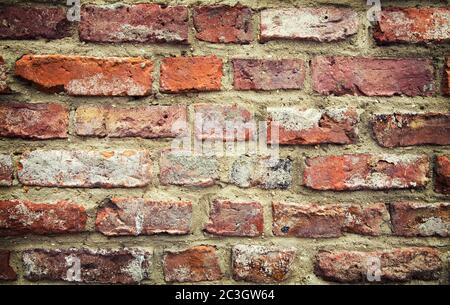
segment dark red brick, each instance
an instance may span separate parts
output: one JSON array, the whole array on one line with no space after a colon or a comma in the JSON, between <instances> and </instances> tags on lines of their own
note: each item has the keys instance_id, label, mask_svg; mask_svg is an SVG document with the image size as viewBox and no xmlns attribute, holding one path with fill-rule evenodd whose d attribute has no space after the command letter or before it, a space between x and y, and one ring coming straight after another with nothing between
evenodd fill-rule
<instances>
[{"instance_id":1,"label":"dark red brick","mask_svg":"<svg viewBox=\"0 0 450 305\"><path fill-rule=\"evenodd\" d=\"M450 158L447 156L437 156L436 158L434 172L435 170L435 191L439 193L448 194L450 194Z\"/></svg>"},{"instance_id":2,"label":"dark red brick","mask_svg":"<svg viewBox=\"0 0 450 305\"><path fill-rule=\"evenodd\" d=\"M13 268L11 267L10 262L10 251L6 250L0 250L0 281L13 281L17 279L17 275Z\"/></svg>"}]
</instances>

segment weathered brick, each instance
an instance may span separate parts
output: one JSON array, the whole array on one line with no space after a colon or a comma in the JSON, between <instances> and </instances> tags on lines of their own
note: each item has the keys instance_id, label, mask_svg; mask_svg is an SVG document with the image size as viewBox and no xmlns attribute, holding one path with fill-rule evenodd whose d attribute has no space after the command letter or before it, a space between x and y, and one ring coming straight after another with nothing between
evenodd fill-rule
<instances>
[{"instance_id":1,"label":"weathered brick","mask_svg":"<svg viewBox=\"0 0 450 305\"><path fill-rule=\"evenodd\" d=\"M0 236L20 235L29 234L63 234L81 232L85 229L87 218L87 214L83 206L65 201L60 201L50 204L33 202L21 200L4 200L0 202Z\"/></svg>"},{"instance_id":2,"label":"weathered brick","mask_svg":"<svg viewBox=\"0 0 450 305\"><path fill-rule=\"evenodd\" d=\"M268 143L313 145L326 143L339 144L351 144L356 142L357 138L357 125L359 117L355 109L351 108L336 108L323 110L321 109L301 109L297 107L272 107L267 109L268 113L267 132ZM278 137L272 136L272 130Z\"/></svg>"},{"instance_id":3,"label":"weathered brick","mask_svg":"<svg viewBox=\"0 0 450 305\"><path fill-rule=\"evenodd\" d=\"M233 162L231 168L229 176L229 182L243 188L252 187L259 187L265 189L286 189L291 185L292 179L292 161L289 159L272 159L268 157L254 157L242 156Z\"/></svg>"},{"instance_id":4,"label":"weathered brick","mask_svg":"<svg viewBox=\"0 0 450 305\"><path fill-rule=\"evenodd\" d=\"M182 234L187 234L191 231L192 211L192 205L190 202L174 201L158 201L140 198L113 198L107 200L103 206L98 210L96 218L96 229L103 234L109 236L134 235L150 235L154 234L165 233L177 235Z\"/></svg>"},{"instance_id":5,"label":"weathered brick","mask_svg":"<svg viewBox=\"0 0 450 305\"><path fill-rule=\"evenodd\" d=\"M72 35L70 30L71 26L66 16L66 9L61 7L39 6L2 6L0 10L0 39L37 39L41 38L48 39L58 39Z\"/></svg>"},{"instance_id":6,"label":"weathered brick","mask_svg":"<svg viewBox=\"0 0 450 305\"><path fill-rule=\"evenodd\" d=\"M371 121L371 128L375 139L382 147L393 147L419 145L429 144L436 145L450 145L450 113L424 113L422 114L385 114L375 115Z\"/></svg>"},{"instance_id":7,"label":"weathered brick","mask_svg":"<svg viewBox=\"0 0 450 305\"><path fill-rule=\"evenodd\" d=\"M215 247L203 245L201 246L197 246L181 251L166 251L163 257L163 265L165 282L188 282L211 281L221 280L222 276L222 272L220 268L218 258Z\"/></svg>"},{"instance_id":8,"label":"weathered brick","mask_svg":"<svg viewBox=\"0 0 450 305\"><path fill-rule=\"evenodd\" d=\"M21 158L18 171L18 177L20 182L25 185L63 187L103 187L107 188L116 187L141 187L146 185L150 182L152 166L148 151L142 150L85 151L79 150L35 150L33 151L24 153Z\"/></svg>"},{"instance_id":9,"label":"weathered brick","mask_svg":"<svg viewBox=\"0 0 450 305\"><path fill-rule=\"evenodd\" d=\"M233 6L233 7L225 5L213 5L211 6L205 6L195 7L193 11L193 20L196 31L196 38L200 40L215 43L240 43L242 44L251 42L253 39L252 12L250 8L239 5Z\"/></svg>"},{"instance_id":10,"label":"weathered brick","mask_svg":"<svg viewBox=\"0 0 450 305\"><path fill-rule=\"evenodd\" d=\"M388 213L384 204L371 204L367 205L345 204L328 204L324 205L312 204L298 204L280 203L274 202L272 206L273 216L273 233L277 236L290 236L314 238L319 237L337 237L342 236L344 232L366 235L378 236L387 231L383 226L387 226Z\"/></svg>"},{"instance_id":11,"label":"weathered brick","mask_svg":"<svg viewBox=\"0 0 450 305\"><path fill-rule=\"evenodd\" d=\"M187 111L185 106L180 106L176 105L170 106L140 106L125 108L118 108L107 105L105 106L81 106L77 108L75 115L75 131L77 135L84 136L111 137L129 137L158 138L175 137L186 131L177 128L176 122L187 122Z\"/></svg>"},{"instance_id":12,"label":"weathered brick","mask_svg":"<svg viewBox=\"0 0 450 305\"><path fill-rule=\"evenodd\" d=\"M234 88L237 90L265 90L288 89L302 89L305 77L305 65L303 60L284 59L278 60L252 59L232 59L234 82Z\"/></svg>"},{"instance_id":13,"label":"weathered brick","mask_svg":"<svg viewBox=\"0 0 450 305\"><path fill-rule=\"evenodd\" d=\"M0 152L0 186L11 186L13 182L13 177L14 171L13 162L11 156L8 154L1 154Z\"/></svg>"},{"instance_id":14,"label":"weathered brick","mask_svg":"<svg viewBox=\"0 0 450 305\"><path fill-rule=\"evenodd\" d=\"M12 92L8 84L8 68L7 68L3 58L4 57L0 56L0 94L4 94Z\"/></svg>"},{"instance_id":15,"label":"weathered brick","mask_svg":"<svg viewBox=\"0 0 450 305\"><path fill-rule=\"evenodd\" d=\"M437 156L436 158L434 172L435 170L435 191L439 193L448 194L450 194L450 158L447 156Z\"/></svg>"},{"instance_id":16,"label":"weathered brick","mask_svg":"<svg viewBox=\"0 0 450 305\"><path fill-rule=\"evenodd\" d=\"M27 139L44 139L67 138L68 129L69 113L68 108L62 105L53 103L46 104L42 103L33 103L9 102L0 104L0 137L15 137Z\"/></svg>"},{"instance_id":17,"label":"weathered brick","mask_svg":"<svg viewBox=\"0 0 450 305\"><path fill-rule=\"evenodd\" d=\"M217 91L221 89L221 80L223 75L222 66L222 61L214 55L212 56L186 57L179 57L165 58L161 60L160 82L161 92L174 93L193 91Z\"/></svg>"},{"instance_id":18,"label":"weathered brick","mask_svg":"<svg viewBox=\"0 0 450 305\"><path fill-rule=\"evenodd\" d=\"M317 56L312 61L312 71L313 89L317 92L323 95L331 95L329 94L342 95L349 94L354 95L377 96L392 96L396 95L417 96L431 96L434 92L433 67L430 59L408 58L398 58L394 59L382 58L342 57L329 57Z\"/></svg>"},{"instance_id":19,"label":"weathered brick","mask_svg":"<svg viewBox=\"0 0 450 305\"><path fill-rule=\"evenodd\" d=\"M439 236L446 237L450 236L450 203L429 203L407 202L397 202L390 205L391 220L392 222L394 234L402 236Z\"/></svg>"},{"instance_id":20,"label":"weathered brick","mask_svg":"<svg viewBox=\"0 0 450 305\"><path fill-rule=\"evenodd\" d=\"M445 95L450 95L450 57L448 58L447 59L446 68L444 78L444 83L443 90Z\"/></svg>"},{"instance_id":21,"label":"weathered brick","mask_svg":"<svg viewBox=\"0 0 450 305\"><path fill-rule=\"evenodd\" d=\"M442 268L442 263L438 251L432 248L401 248L393 250L383 251L362 252L354 251L322 251L317 254L315 265L315 274L326 280L338 282L349 283L365 282L368 281L367 275L371 269L369 267L372 260L379 259L381 270L380 278L381 282L403 282L415 279L420 280L435 280L439 278L439 274Z\"/></svg>"},{"instance_id":22,"label":"weathered brick","mask_svg":"<svg viewBox=\"0 0 450 305\"><path fill-rule=\"evenodd\" d=\"M295 257L295 248L284 248L272 246L244 245L235 245L232 250L232 266L233 278L236 280L242 280L250 282L263 283L283 282L288 279L291 270L293 266L293 262Z\"/></svg>"},{"instance_id":23,"label":"weathered brick","mask_svg":"<svg viewBox=\"0 0 450 305\"><path fill-rule=\"evenodd\" d=\"M10 251L6 250L0 250L0 281L12 281L17 279L17 275L13 268L10 265Z\"/></svg>"},{"instance_id":24,"label":"weathered brick","mask_svg":"<svg viewBox=\"0 0 450 305\"><path fill-rule=\"evenodd\" d=\"M225 236L260 236L263 232L263 209L261 204L257 202L248 202L224 200L217 199L212 202L211 209L209 216L209 221L205 227L205 231L211 234Z\"/></svg>"},{"instance_id":25,"label":"weathered brick","mask_svg":"<svg viewBox=\"0 0 450 305\"><path fill-rule=\"evenodd\" d=\"M357 13L351 9L330 7L320 7L318 8L294 8L266 9L261 12L261 40L266 41L279 39L302 40L310 40L322 42L326 42L342 40L357 33L359 24Z\"/></svg>"},{"instance_id":26,"label":"weathered brick","mask_svg":"<svg viewBox=\"0 0 450 305\"><path fill-rule=\"evenodd\" d=\"M149 277L148 269L151 267L151 261L152 253L138 249L129 249L125 248L117 250L101 249L96 250L88 249L73 249L33 249L24 251L22 256L25 272L25 278L32 281L46 280L53 281L61 281L91 283L126 284L136 284ZM71 271L77 263L79 259L80 273L78 278L76 271Z\"/></svg>"},{"instance_id":27,"label":"weathered brick","mask_svg":"<svg viewBox=\"0 0 450 305\"><path fill-rule=\"evenodd\" d=\"M195 118L194 126L196 138L200 140L221 140L229 142L236 141L247 141L255 138L256 126L253 121L253 113L243 107L236 105L238 104L228 105L204 104L194 104Z\"/></svg>"},{"instance_id":28,"label":"weathered brick","mask_svg":"<svg viewBox=\"0 0 450 305\"><path fill-rule=\"evenodd\" d=\"M155 4L137 4L135 5L122 5L113 7L105 6L83 5L81 12L81 21L79 25L79 35L81 40L95 42L111 42L115 43L126 42L151 43L155 42L188 43L188 9L184 6L169 6L165 7Z\"/></svg>"},{"instance_id":29,"label":"weathered brick","mask_svg":"<svg viewBox=\"0 0 450 305\"><path fill-rule=\"evenodd\" d=\"M382 155L356 154L348 154L337 156L325 156L306 158L306 166L303 177L305 186L317 190L336 190L334 191L369 189L375 190L392 189L420 188L425 187L428 182L429 161L427 155Z\"/></svg>"},{"instance_id":30,"label":"weathered brick","mask_svg":"<svg viewBox=\"0 0 450 305\"><path fill-rule=\"evenodd\" d=\"M36 84L39 89L46 91L66 91L69 95L104 96L145 96L151 94L152 84L152 78L153 62L142 58L110 57L103 58L79 56L55 55L25 55L15 63L15 74Z\"/></svg>"},{"instance_id":31,"label":"weathered brick","mask_svg":"<svg viewBox=\"0 0 450 305\"><path fill-rule=\"evenodd\" d=\"M218 163L215 158L201 155L196 155L190 152L165 150L161 153L160 162L160 171L159 175L161 184L166 185L178 185L204 187L214 185L219 176L218 171Z\"/></svg>"},{"instance_id":32,"label":"weathered brick","mask_svg":"<svg viewBox=\"0 0 450 305\"><path fill-rule=\"evenodd\" d=\"M450 41L450 7L425 7L417 8L409 7L407 8L384 8L380 14L380 19L374 29L373 36L378 43L410 43L433 42L446 42Z\"/></svg>"}]
</instances>

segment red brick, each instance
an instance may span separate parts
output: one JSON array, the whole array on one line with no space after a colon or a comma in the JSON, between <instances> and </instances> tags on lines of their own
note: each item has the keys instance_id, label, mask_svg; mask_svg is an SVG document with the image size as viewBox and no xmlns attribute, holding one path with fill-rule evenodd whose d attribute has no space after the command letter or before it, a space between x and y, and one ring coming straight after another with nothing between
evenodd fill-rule
<instances>
[{"instance_id":1,"label":"red brick","mask_svg":"<svg viewBox=\"0 0 450 305\"><path fill-rule=\"evenodd\" d=\"M393 147L419 145L431 144L432 145L450 145L450 113L425 113L423 114L385 114L375 115L371 121L371 128L375 139L382 147Z\"/></svg>"},{"instance_id":2,"label":"red brick","mask_svg":"<svg viewBox=\"0 0 450 305\"><path fill-rule=\"evenodd\" d=\"M14 172L13 161L10 155L8 154L1 154L0 152L0 186L11 186L13 182L13 176Z\"/></svg>"},{"instance_id":3,"label":"red brick","mask_svg":"<svg viewBox=\"0 0 450 305\"><path fill-rule=\"evenodd\" d=\"M13 281L17 279L17 275L13 268L11 267L10 262L10 251L6 250L0 250L0 281Z\"/></svg>"},{"instance_id":4,"label":"red brick","mask_svg":"<svg viewBox=\"0 0 450 305\"><path fill-rule=\"evenodd\" d=\"M443 90L445 95L450 95L450 57L448 58L447 59L446 68L444 78L444 86Z\"/></svg>"},{"instance_id":5,"label":"red brick","mask_svg":"<svg viewBox=\"0 0 450 305\"><path fill-rule=\"evenodd\" d=\"M318 8L286 8L266 9L261 12L261 40L265 41L281 39L300 40L310 40L322 42L326 42L342 40L357 33L359 24L357 13L351 9L330 7L320 7Z\"/></svg>"},{"instance_id":6,"label":"red brick","mask_svg":"<svg viewBox=\"0 0 450 305\"><path fill-rule=\"evenodd\" d=\"M157 42L184 43L188 43L188 9L184 6L171 6L165 7L155 4L137 4L135 5L122 5L114 7L87 5L83 6L81 12L81 21L79 25L79 35L81 40L95 42L111 42L118 43L123 42L152 43Z\"/></svg>"},{"instance_id":7,"label":"red brick","mask_svg":"<svg viewBox=\"0 0 450 305\"><path fill-rule=\"evenodd\" d=\"M219 178L218 169L218 163L215 158L201 155L196 155L190 152L165 150L161 153L160 162L160 172L159 176L162 185L177 185L188 186L205 187L214 185Z\"/></svg>"},{"instance_id":8,"label":"red brick","mask_svg":"<svg viewBox=\"0 0 450 305\"><path fill-rule=\"evenodd\" d=\"M56 7L44 6L2 6L0 13L0 39L37 39L41 38L48 39L58 39L72 35L71 34L71 26L66 16L66 9L61 7Z\"/></svg>"},{"instance_id":9,"label":"red brick","mask_svg":"<svg viewBox=\"0 0 450 305\"><path fill-rule=\"evenodd\" d=\"M20 138L41 140L46 139L67 138L68 129L69 113L68 108L62 105L53 103L49 104L35 103L9 102L0 104L0 136L5 137L16 137Z\"/></svg>"},{"instance_id":10,"label":"red brick","mask_svg":"<svg viewBox=\"0 0 450 305\"><path fill-rule=\"evenodd\" d=\"M0 202L0 236L7 236L31 234L60 234L75 233L84 231L87 219L87 214L83 206L65 201L59 201L51 204L41 203L19 200L5 200Z\"/></svg>"},{"instance_id":11,"label":"red brick","mask_svg":"<svg viewBox=\"0 0 450 305\"><path fill-rule=\"evenodd\" d=\"M323 95L342 95L387 96L401 95L412 96L431 96L434 91L433 68L431 61L427 59L412 58L406 59L397 58L393 59L383 58L341 57L330 57L316 56L312 62L312 71L313 89L317 92Z\"/></svg>"},{"instance_id":12,"label":"red brick","mask_svg":"<svg viewBox=\"0 0 450 305\"><path fill-rule=\"evenodd\" d=\"M385 231L386 220L389 218L387 210L384 204L371 204L367 205L331 204L324 205L312 204L298 204L278 203L274 202L272 206L273 214L273 233L277 236L290 236L314 238L321 237L337 237L342 236L344 232L366 235L379 236Z\"/></svg>"},{"instance_id":13,"label":"red brick","mask_svg":"<svg viewBox=\"0 0 450 305\"><path fill-rule=\"evenodd\" d=\"M442 263L438 251L432 248L402 248L392 250L367 252L349 251L320 251L316 257L315 268L315 273L323 279L336 282L349 283L368 282L367 272L372 268L369 268L371 260L379 259L381 268L381 282L403 282L415 279L420 280L435 280L439 278L439 274L442 268Z\"/></svg>"},{"instance_id":14,"label":"red brick","mask_svg":"<svg viewBox=\"0 0 450 305\"><path fill-rule=\"evenodd\" d=\"M407 202L397 202L390 205L391 221L392 221L394 234L402 236L433 236L450 237L450 203L429 203Z\"/></svg>"},{"instance_id":15,"label":"red brick","mask_svg":"<svg viewBox=\"0 0 450 305\"><path fill-rule=\"evenodd\" d=\"M37 85L39 89L52 92L65 91L68 95L105 96L145 96L151 94L152 84L152 78L153 62L142 58L128 58L110 57L102 58L78 56L54 55L25 55L16 62L15 71L17 75Z\"/></svg>"},{"instance_id":16,"label":"red brick","mask_svg":"<svg viewBox=\"0 0 450 305\"><path fill-rule=\"evenodd\" d=\"M188 282L211 281L216 281L222 279L222 272L220 268L218 258L215 247L211 246L205 246L197 246L181 251L166 251L163 257L163 261L164 277L166 282Z\"/></svg>"},{"instance_id":17,"label":"red brick","mask_svg":"<svg viewBox=\"0 0 450 305\"><path fill-rule=\"evenodd\" d=\"M389 155L349 154L337 156L328 156L307 158L304 174L304 184L306 187L318 190L336 190L334 191L369 189L375 190L392 189L419 188L425 187L428 181L429 161L427 156L423 155Z\"/></svg>"},{"instance_id":18,"label":"red brick","mask_svg":"<svg viewBox=\"0 0 450 305\"><path fill-rule=\"evenodd\" d=\"M19 180L23 185L40 186L65 187L102 187L106 188L119 187L141 187L150 184L152 166L148 151L144 150L115 150L111 151L91 150L35 150L23 154L20 160L18 175Z\"/></svg>"},{"instance_id":19,"label":"red brick","mask_svg":"<svg viewBox=\"0 0 450 305\"><path fill-rule=\"evenodd\" d=\"M221 140L229 142L236 141L246 141L254 139L256 131L256 125L253 120L253 113L243 107L236 105L238 104L228 105L204 104L194 104L195 116L195 135L198 140Z\"/></svg>"},{"instance_id":20,"label":"red brick","mask_svg":"<svg viewBox=\"0 0 450 305\"><path fill-rule=\"evenodd\" d=\"M211 209L209 216L209 221L205 227L205 231L211 234L225 236L251 236L249 237L260 236L263 232L263 209L260 203L256 202L244 202L225 200L219 200L217 199L212 202Z\"/></svg>"},{"instance_id":21,"label":"red brick","mask_svg":"<svg viewBox=\"0 0 450 305\"><path fill-rule=\"evenodd\" d=\"M152 253L137 249L129 249L125 248L117 250L101 249L96 250L88 249L73 249L33 249L24 251L23 256L23 260L25 271L24 275L26 279L33 281L45 280L46 281L61 281L91 283L126 284L136 284L149 277L148 269L151 267L151 261ZM70 269L76 270L76 259L80 262L80 276L78 279Z\"/></svg>"},{"instance_id":22,"label":"red brick","mask_svg":"<svg viewBox=\"0 0 450 305\"><path fill-rule=\"evenodd\" d=\"M6 65L2 56L0 56L0 94L6 94L11 92L11 90L8 84L8 69Z\"/></svg>"},{"instance_id":23,"label":"red brick","mask_svg":"<svg viewBox=\"0 0 450 305\"><path fill-rule=\"evenodd\" d=\"M234 78L234 88L237 90L265 90L288 89L302 89L305 77L305 65L303 60L295 60L287 59L275 60L253 59L234 59L232 61Z\"/></svg>"},{"instance_id":24,"label":"red brick","mask_svg":"<svg viewBox=\"0 0 450 305\"><path fill-rule=\"evenodd\" d=\"M373 35L375 39L378 43L410 43L433 42L446 42L450 41L450 30L449 26L450 20L450 7L437 7L433 8L429 7L414 8L410 7L408 8L386 8L381 11L380 18L374 30Z\"/></svg>"},{"instance_id":25,"label":"red brick","mask_svg":"<svg viewBox=\"0 0 450 305\"><path fill-rule=\"evenodd\" d=\"M232 250L232 266L233 278L238 281L242 280L244 281L260 283L275 283L282 282L288 279L290 272L293 267L293 263L295 256L295 248L284 248L272 246L270 247L254 245L235 245Z\"/></svg>"},{"instance_id":26,"label":"red brick","mask_svg":"<svg viewBox=\"0 0 450 305\"><path fill-rule=\"evenodd\" d=\"M187 110L185 106L141 106L122 108L118 108L107 105L105 106L81 106L76 110L75 117L75 131L77 135L84 136L111 137L128 137L159 138L175 137L186 131L177 128L175 122L187 122Z\"/></svg>"},{"instance_id":27,"label":"red brick","mask_svg":"<svg viewBox=\"0 0 450 305\"><path fill-rule=\"evenodd\" d=\"M222 68L222 61L214 55L213 56L191 57L175 57L162 59L161 65L160 86L162 92L175 93L193 91L217 91L221 89L221 80L223 75Z\"/></svg>"},{"instance_id":28,"label":"red brick","mask_svg":"<svg viewBox=\"0 0 450 305\"><path fill-rule=\"evenodd\" d=\"M439 193L448 194L450 194L450 158L447 156L437 156L436 158L436 162L434 170L435 172L435 191Z\"/></svg>"},{"instance_id":29,"label":"red brick","mask_svg":"<svg viewBox=\"0 0 450 305\"><path fill-rule=\"evenodd\" d=\"M252 187L258 187L264 189L285 189L289 188L292 182L292 162L289 158L279 159L273 159L264 156L260 157L256 157L242 156L232 162L230 170L229 177L229 182L243 188Z\"/></svg>"},{"instance_id":30,"label":"red brick","mask_svg":"<svg viewBox=\"0 0 450 305\"><path fill-rule=\"evenodd\" d=\"M193 20L196 31L196 38L200 40L215 43L239 43L243 44L251 42L253 39L252 12L250 8L237 5L233 7L225 5L214 5L210 6L205 6L195 7L193 11Z\"/></svg>"},{"instance_id":31,"label":"red brick","mask_svg":"<svg viewBox=\"0 0 450 305\"><path fill-rule=\"evenodd\" d=\"M192 211L192 205L190 202L174 201L158 201L140 198L113 198L107 200L105 204L98 210L96 218L96 229L103 234L109 236L113 236L132 235L136 236L141 235L149 235L162 233L166 233L176 235L183 234L187 234L191 231Z\"/></svg>"},{"instance_id":32,"label":"red brick","mask_svg":"<svg viewBox=\"0 0 450 305\"><path fill-rule=\"evenodd\" d=\"M357 138L357 124L359 120L359 116L354 108L338 108L322 110L320 109L301 109L297 107L272 107L267 109L269 117L267 124L267 133L268 143L312 145L328 143L337 144L351 144L356 142ZM275 131L275 135L271 134Z\"/></svg>"}]
</instances>

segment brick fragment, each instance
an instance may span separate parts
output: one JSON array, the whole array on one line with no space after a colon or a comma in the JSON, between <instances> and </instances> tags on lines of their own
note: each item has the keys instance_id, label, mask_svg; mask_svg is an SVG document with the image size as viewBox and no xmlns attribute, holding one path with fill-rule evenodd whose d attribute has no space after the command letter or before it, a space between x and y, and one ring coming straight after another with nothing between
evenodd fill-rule
<instances>
[{"instance_id":1,"label":"brick fragment","mask_svg":"<svg viewBox=\"0 0 450 305\"><path fill-rule=\"evenodd\" d=\"M10 251L6 250L0 250L0 281L13 281L17 279L17 275L13 268L11 267L10 262Z\"/></svg>"},{"instance_id":2,"label":"brick fragment","mask_svg":"<svg viewBox=\"0 0 450 305\"><path fill-rule=\"evenodd\" d=\"M1 154L0 152L0 186L11 186L13 183L13 178L14 172L13 161L10 155L8 154Z\"/></svg>"},{"instance_id":3,"label":"brick fragment","mask_svg":"<svg viewBox=\"0 0 450 305\"><path fill-rule=\"evenodd\" d=\"M145 96L151 94L152 84L152 78L153 62L142 58L129 58L109 57L103 58L79 56L57 55L25 55L15 63L15 74L37 85L39 89L52 92L65 91L68 95L81 96Z\"/></svg>"},{"instance_id":4,"label":"brick fragment","mask_svg":"<svg viewBox=\"0 0 450 305\"><path fill-rule=\"evenodd\" d=\"M240 280L259 283L278 283L287 280L292 269L295 256L295 248L284 248L272 246L268 247L255 245L235 245L232 250L232 266L233 278L236 280Z\"/></svg>"},{"instance_id":5,"label":"brick fragment","mask_svg":"<svg viewBox=\"0 0 450 305\"><path fill-rule=\"evenodd\" d=\"M450 56L448 59L447 57L446 68L446 69L444 73L444 78L443 93L446 95L450 95Z\"/></svg>"},{"instance_id":6,"label":"brick fragment","mask_svg":"<svg viewBox=\"0 0 450 305\"><path fill-rule=\"evenodd\" d=\"M211 281L216 281L222 279L222 272L220 268L218 258L215 247L204 245L200 246L196 246L182 251L166 251L163 258L164 277L166 282L188 282Z\"/></svg>"},{"instance_id":7,"label":"brick fragment","mask_svg":"<svg viewBox=\"0 0 450 305\"><path fill-rule=\"evenodd\" d=\"M107 188L116 187L141 187L146 185L150 182L152 166L148 151L142 150L87 151L73 150L35 150L23 154L20 160L18 175L19 180L23 185L62 187L103 187Z\"/></svg>"},{"instance_id":8,"label":"brick fragment","mask_svg":"<svg viewBox=\"0 0 450 305\"><path fill-rule=\"evenodd\" d=\"M447 156L437 156L436 158L434 172L435 172L434 179L435 184L435 188L434 188L436 192L446 194L450 194L450 158Z\"/></svg>"},{"instance_id":9,"label":"brick fragment","mask_svg":"<svg viewBox=\"0 0 450 305\"><path fill-rule=\"evenodd\" d=\"M303 182L306 187L318 190L332 190L336 191L370 189L374 190L393 189L420 188L425 187L428 182L429 161L427 155L386 155L382 156L365 154L348 154L337 156L325 156L306 158L306 167L303 174L304 182Z\"/></svg>"},{"instance_id":10,"label":"brick fragment","mask_svg":"<svg viewBox=\"0 0 450 305\"><path fill-rule=\"evenodd\" d=\"M164 233L176 235L187 234L191 231L192 211L192 205L190 202L176 201L158 201L140 198L113 198L107 200L103 206L97 211L96 222L96 230L107 236L144 235L148 235Z\"/></svg>"},{"instance_id":11,"label":"brick fragment","mask_svg":"<svg viewBox=\"0 0 450 305\"><path fill-rule=\"evenodd\" d=\"M2 56L0 56L0 94L6 94L11 92L11 90L8 84L8 69Z\"/></svg>"}]
</instances>

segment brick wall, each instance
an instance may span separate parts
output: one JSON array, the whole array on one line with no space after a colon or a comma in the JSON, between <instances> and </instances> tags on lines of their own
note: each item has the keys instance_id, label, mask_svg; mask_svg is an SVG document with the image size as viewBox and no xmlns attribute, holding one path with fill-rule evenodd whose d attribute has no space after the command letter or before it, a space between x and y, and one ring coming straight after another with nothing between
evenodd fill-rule
<instances>
[{"instance_id":1,"label":"brick wall","mask_svg":"<svg viewBox=\"0 0 450 305\"><path fill-rule=\"evenodd\" d=\"M83 1L80 23L66 20L66 8L51 1L6 1L0 9L0 281L16 283L46 283L50 281L72 281L110 283L156 283L209 281L213 283L367 283L367 263L374 259L381 265L381 282L420 282L448 284L450 248L450 107L448 95L450 68L450 7L448 1L384 1L380 22L370 25L364 1L344 0L330 7L325 1L244 1L215 5L213 1L166 1L167 5L141 4L116 5L113 1ZM269 133L264 142L280 145L280 154L275 163L260 153L239 156L187 155L170 149L173 139L187 131L173 128L174 122L187 121L195 138L234 142L233 136L223 132L215 134L199 127L198 116L224 124L226 120L261 121L279 131L278 137ZM73 278L67 275L74 258L80 262L81 278ZM245 129L239 145L255 140L252 128Z\"/></svg>"}]
</instances>

